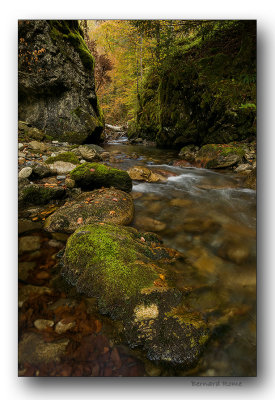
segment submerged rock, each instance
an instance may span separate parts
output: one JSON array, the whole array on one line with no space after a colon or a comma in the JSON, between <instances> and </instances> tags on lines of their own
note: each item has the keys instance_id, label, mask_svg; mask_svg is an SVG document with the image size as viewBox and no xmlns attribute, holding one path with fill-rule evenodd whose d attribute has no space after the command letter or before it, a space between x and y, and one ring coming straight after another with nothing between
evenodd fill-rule
<instances>
[{"instance_id":1,"label":"submerged rock","mask_svg":"<svg viewBox=\"0 0 275 400\"><path fill-rule=\"evenodd\" d=\"M71 233L75 231L80 225L84 225L95 222L107 222L119 225L127 225L131 223L134 213L134 206L132 198L129 194L115 189L100 189L92 192L87 192L78 196L76 199L67 203L54 213L49 216L45 222L44 230L51 232L62 232Z\"/></svg>"},{"instance_id":2,"label":"submerged rock","mask_svg":"<svg viewBox=\"0 0 275 400\"><path fill-rule=\"evenodd\" d=\"M193 313L182 305L184 293L170 285L171 278L166 265L182 255L176 251L164 247L158 236L152 233L140 233L133 228L119 227L108 224L92 224L78 228L68 240L63 259L62 274L79 292L98 299L99 312L110 314L112 318L122 320L127 341L131 347L141 346L150 360L166 363L173 366L184 368L189 368L197 362L209 335L206 323L202 319L199 313Z\"/></svg>"},{"instance_id":3,"label":"submerged rock","mask_svg":"<svg viewBox=\"0 0 275 400\"><path fill-rule=\"evenodd\" d=\"M55 342L48 343L44 341L43 337L35 333L29 332L31 333L25 333L19 343L18 350L18 354L19 364L31 363L37 366L49 362L59 362L62 355L64 355L67 346L70 340L66 339L62 339Z\"/></svg>"},{"instance_id":4,"label":"submerged rock","mask_svg":"<svg viewBox=\"0 0 275 400\"><path fill-rule=\"evenodd\" d=\"M77 186L79 186L85 190L94 189L104 187L111 187L128 192L130 192L132 188L132 181L127 172L125 171L113 168L97 163L84 163L73 170L70 174L71 178L75 180Z\"/></svg>"}]
</instances>

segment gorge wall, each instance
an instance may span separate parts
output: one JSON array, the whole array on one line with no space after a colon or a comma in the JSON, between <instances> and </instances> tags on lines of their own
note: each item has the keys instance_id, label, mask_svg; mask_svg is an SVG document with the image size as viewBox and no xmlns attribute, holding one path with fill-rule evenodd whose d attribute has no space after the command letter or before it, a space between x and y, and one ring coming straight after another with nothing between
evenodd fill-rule
<instances>
[{"instance_id":1,"label":"gorge wall","mask_svg":"<svg viewBox=\"0 0 275 400\"><path fill-rule=\"evenodd\" d=\"M256 134L256 21L222 21L204 37L197 35L191 40L180 43L172 50L168 50L166 58L157 68L151 68L145 80L141 94L135 122L130 125L130 137L138 136L144 139L155 140L159 146L180 147L190 144L201 145L209 143L226 143L245 140L255 140Z\"/></svg>"},{"instance_id":2,"label":"gorge wall","mask_svg":"<svg viewBox=\"0 0 275 400\"><path fill-rule=\"evenodd\" d=\"M95 91L94 74L94 60L85 43L77 20L64 20L60 21L54 20L19 20L18 39L19 43L18 82L19 120L26 121L29 125L42 130L48 135L55 139L77 143L97 143L101 141L104 124L104 118L99 106Z\"/></svg>"}]
</instances>

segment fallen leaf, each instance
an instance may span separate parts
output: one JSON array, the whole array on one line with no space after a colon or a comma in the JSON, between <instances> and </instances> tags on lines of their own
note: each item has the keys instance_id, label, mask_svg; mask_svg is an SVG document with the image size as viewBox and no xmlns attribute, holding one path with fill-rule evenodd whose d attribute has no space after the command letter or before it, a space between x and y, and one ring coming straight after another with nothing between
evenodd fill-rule
<instances>
[{"instance_id":1,"label":"fallen leaf","mask_svg":"<svg viewBox=\"0 0 275 400\"><path fill-rule=\"evenodd\" d=\"M145 242L146 241L144 237L142 237L139 239L143 242Z\"/></svg>"},{"instance_id":2,"label":"fallen leaf","mask_svg":"<svg viewBox=\"0 0 275 400\"><path fill-rule=\"evenodd\" d=\"M165 276L162 274L159 275L160 279L165 280Z\"/></svg>"},{"instance_id":3,"label":"fallen leaf","mask_svg":"<svg viewBox=\"0 0 275 400\"><path fill-rule=\"evenodd\" d=\"M112 200L117 202L119 200L117 198L113 198Z\"/></svg>"},{"instance_id":4,"label":"fallen leaf","mask_svg":"<svg viewBox=\"0 0 275 400\"><path fill-rule=\"evenodd\" d=\"M112 210L112 211L109 212L110 215L114 215L116 212Z\"/></svg>"},{"instance_id":5,"label":"fallen leaf","mask_svg":"<svg viewBox=\"0 0 275 400\"><path fill-rule=\"evenodd\" d=\"M77 224L82 224L83 222L83 218L81 217L80 216L77 220Z\"/></svg>"}]
</instances>

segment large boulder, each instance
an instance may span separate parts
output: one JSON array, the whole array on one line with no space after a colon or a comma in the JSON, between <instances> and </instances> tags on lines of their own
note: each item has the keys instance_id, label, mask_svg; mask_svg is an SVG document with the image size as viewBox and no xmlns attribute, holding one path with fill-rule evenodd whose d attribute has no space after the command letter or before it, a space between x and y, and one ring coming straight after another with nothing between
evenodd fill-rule
<instances>
[{"instance_id":1,"label":"large boulder","mask_svg":"<svg viewBox=\"0 0 275 400\"><path fill-rule=\"evenodd\" d=\"M75 180L77 186L78 186L85 190L90 190L103 187L113 187L123 191L130 192L132 188L132 181L130 177L126 171L121 170L113 168L97 163L84 163L71 171L70 175L73 180Z\"/></svg>"},{"instance_id":2,"label":"large boulder","mask_svg":"<svg viewBox=\"0 0 275 400\"><path fill-rule=\"evenodd\" d=\"M183 305L184 293L171 285L172 277L167 267L168 264L173 262L182 255L174 250L165 248L158 236L152 233L140 233L133 228L103 224L92 224L81 227L74 232L68 240L63 258L62 274L68 282L75 286L78 292L97 298L99 309L102 313L111 315L112 318L122 320L124 324L126 339L131 347L141 346L146 352L149 359L156 361L183 368L189 368L197 363L205 343L209 337L209 332L206 324L198 313L193 312Z\"/></svg>"},{"instance_id":3,"label":"large boulder","mask_svg":"<svg viewBox=\"0 0 275 400\"><path fill-rule=\"evenodd\" d=\"M77 20L20 20L18 29L19 47L19 119L26 122L30 126L44 131L44 133L56 139L80 144L85 142L96 143L101 140L104 126L103 114L100 109L95 92L94 73L94 60L86 45Z\"/></svg>"},{"instance_id":4,"label":"large boulder","mask_svg":"<svg viewBox=\"0 0 275 400\"><path fill-rule=\"evenodd\" d=\"M51 232L60 232L71 233L81 226L95 222L107 222L119 225L127 225L131 223L134 213L134 206L132 198L129 194L115 189L99 189L92 192L83 193L73 200L67 203L49 216L45 222L44 230Z\"/></svg>"}]
</instances>

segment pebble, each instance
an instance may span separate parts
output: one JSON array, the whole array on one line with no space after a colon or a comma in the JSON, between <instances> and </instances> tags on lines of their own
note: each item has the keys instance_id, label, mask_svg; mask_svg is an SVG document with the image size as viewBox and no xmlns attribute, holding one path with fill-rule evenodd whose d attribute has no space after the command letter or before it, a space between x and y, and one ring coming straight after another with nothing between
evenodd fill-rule
<instances>
[{"instance_id":1,"label":"pebble","mask_svg":"<svg viewBox=\"0 0 275 400\"><path fill-rule=\"evenodd\" d=\"M55 144L56 144L60 142L56 140L53 140L52 143Z\"/></svg>"},{"instance_id":2,"label":"pebble","mask_svg":"<svg viewBox=\"0 0 275 400\"><path fill-rule=\"evenodd\" d=\"M24 152L20 151L18 153L18 157L25 158L26 154Z\"/></svg>"},{"instance_id":3,"label":"pebble","mask_svg":"<svg viewBox=\"0 0 275 400\"><path fill-rule=\"evenodd\" d=\"M36 319L38 320L34 321L34 326L39 330L44 330L48 328L48 327L52 327L54 325L54 321L50 320L42 319Z\"/></svg>"},{"instance_id":4,"label":"pebble","mask_svg":"<svg viewBox=\"0 0 275 400\"><path fill-rule=\"evenodd\" d=\"M18 143L18 149L22 149L24 146L22 143Z\"/></svg>"},{"instance_id":5,"label":"pebble","mask_svg":"<svg viewBox=\"0 0 275 400\"><path fill-rule=\"evenodd\" d=\"M55 333L62 334L74 327L76 323L74 321L70 322L67 323L62 320L56 324L55 331L57 332Z\"/></svg>"},{"instance_id":6,"label":"pebble","mask_svg":"<svg viewBox=\"0 0 275 400\"><path fill-rule=\"evenodd\" d=\"M65 180L66 179L66 175L57 175L57 180Z\"/></svg>"},{"instance_id":7,"label":"pebble","mask_svg":"<svg viewBox=\"0 0 275 400\"><path fill-rule=\"evenodd\" d=\"M80 162L82 164L86 162L84 159L81 159Z\"/></svg>"},{"instance_id":8,"label":"pebble","mask_svg":"<svg viewBox=\"0 0 275 400\"><path fill-rule=\"evenodd\" d=\"M42 160L45 161L48 159L48 156L42 156Z\"/></svg>"},{"instance_id":9,"label":"pebble","mask_svg":"<svg viewBox=\"0 0 275 400\"><path fill-rule=\"evenodd\" d=\"M18 175L20 179L21 178L28 178L32 173L32 168L30 167L26 167L22 169L21 170Z\"/></svg>"}]
</instances>

